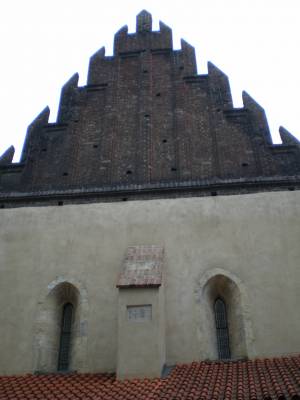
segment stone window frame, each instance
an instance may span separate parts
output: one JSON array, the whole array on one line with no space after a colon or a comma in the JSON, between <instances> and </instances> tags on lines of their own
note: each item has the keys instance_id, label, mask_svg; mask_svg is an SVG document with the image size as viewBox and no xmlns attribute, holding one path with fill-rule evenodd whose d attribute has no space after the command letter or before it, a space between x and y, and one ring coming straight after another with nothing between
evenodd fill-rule
<instances>
[{"instance_id":1,"label":"stone window frame","mask_svg":"<svg viewBox=\"0 0 300 400\"><path fill-rule=\"evenodd\" d=\"M59 277L47 285L47 287L41 290L40 299L38 302L34 328L33 343L33 371L40 373L48 373L57 372L60 331L62 315L62 306L67 302L72 303L74 308L74 320L72 332L72 349L69 368L70 371L86 372L88 369L87 344L88 326L88 316L89 308L87 292L82 283L71 278ZM64 300L58 306L55 299L57 292L64 287L69 289L73 294L66 294Z\"/></svg>"}]
</instances>

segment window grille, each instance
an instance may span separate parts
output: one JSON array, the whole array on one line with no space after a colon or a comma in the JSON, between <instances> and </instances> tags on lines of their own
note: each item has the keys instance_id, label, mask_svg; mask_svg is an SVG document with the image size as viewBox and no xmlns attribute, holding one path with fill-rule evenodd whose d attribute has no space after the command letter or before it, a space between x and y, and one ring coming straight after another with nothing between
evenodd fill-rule
<instances>
[{"instance_id":1,"label":"window grille","mask_svg":"<svg viewBox=\"0 0 300 400\"><path fill-rule=\"evenodd\" d=\"M216 328L217 342L219 359L230 359L229 335L228 330L228 325L226 309L226 304L221 298L217 298L214 305L215 316Z\"/></svg>"},{"instance_id":2,"label":"window grille","mask_svg":"<svg viewBox=\"0 0 300 400\"><path fill-rule=\"evenodd\" d=\"M73 319L73 306L70 302L64 305L63 310L61 326L60 345L59 351L58 366L58 371L67 371L69 368L69 363L71 343L72 317Z\"/></svg>"}]
</instances>

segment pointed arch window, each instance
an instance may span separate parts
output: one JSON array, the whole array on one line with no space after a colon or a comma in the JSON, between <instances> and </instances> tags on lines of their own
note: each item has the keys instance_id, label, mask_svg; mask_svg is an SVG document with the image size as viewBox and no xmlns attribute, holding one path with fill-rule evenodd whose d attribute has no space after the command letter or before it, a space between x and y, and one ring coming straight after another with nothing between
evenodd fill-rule
<instances>
[{"instance_id":1,"label":"pointed arch window","mask_svg":"<svg viewBox=\"0 0 300 400\"><path fill-rule=\"evenodd\" d=\"M226 307L224 300L219 297L215 301L214 308L216 328L217 343L219 359L230 359L229 335L228 330L228 325Z\"/></svg>"},{"instance_id":2,"label":"pointed arch window","mask_svg":"<svg viewBox=\"0 0 300 400\"><path fill-rule=\"evenodd\" d=\"M66 303L63 307L62 320L61 324L60 345L59 349L58 366L58 371L68 371L69 367L71 344L72 323L73 317L73 305L70 303Z\"/></svg>"}]
</instances>

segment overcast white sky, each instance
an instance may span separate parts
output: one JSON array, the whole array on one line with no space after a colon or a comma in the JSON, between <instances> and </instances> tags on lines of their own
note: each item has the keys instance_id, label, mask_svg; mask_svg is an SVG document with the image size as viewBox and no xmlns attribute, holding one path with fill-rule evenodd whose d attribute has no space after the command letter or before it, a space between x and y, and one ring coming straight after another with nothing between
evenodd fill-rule
<instances>
[{"instance_id":1,"label":"overcast white sky","mask_svg":"<svg viewBox=\"0 0 300 400\"><path fill-rule=\"evenodd\" d=\"M0 2L0 37L1 51L0 74L2 82L0 93L1 127L0 134L0 154L12 143L18 152L14 160L18 160L27 127L40 111L48 104L51 110L51 121L55 121L61 87L75 71L80 73L80 85L85 85L89 57L98 49L104 45L108 55L112 54L113 35L123 24L128 24L130 32L135 30L135 15L144 8L152 13L154 21L154 28L158 30L158 21L162 20L173 29L174 47L178 49L181 36L196 48L199 73L207 73L206 63L211 60L229 76L233 94L235 106L241 106L241 91L245 90L265 108L274 140L278 142L278 126L283 125L300 140L300 107L299 103L300 85L300 0L176 0L170 1L158 0L6 0Z\"/></svg>"}]
</instances>

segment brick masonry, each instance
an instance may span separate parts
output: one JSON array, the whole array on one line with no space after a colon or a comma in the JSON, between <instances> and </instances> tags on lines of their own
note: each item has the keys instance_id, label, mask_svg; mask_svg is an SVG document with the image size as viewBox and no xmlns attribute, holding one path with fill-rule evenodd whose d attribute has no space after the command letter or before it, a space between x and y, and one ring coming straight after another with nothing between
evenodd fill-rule
<instances>
[{"instance_id":1,"label":"brick masonry","mask_svg":"<svg viewBox=\"0 0 300 400\"><path fill-rule=\"evenodd\" d=\"M72 202L114 200L116 196L122 201L125 192L130 194L129 198L148 198L186 195L192 186L194 195L209 195L217 190L239 193L253 191L298 188L300 184L300 143L284 128L280 128L282 145L273 145L264 110L247 93L243 93L244 108L233 108L228 77L210 62L207 75L197 75L196 62L194 48L182 39L181 50L173 50L171 29L161 22L159 31L152 31L152 19L149 13L142 11L137 17L137 32L129 35L126 25L115 34L113 56L106 58L104 47L91 57L86 87L78 87L78 74L74 75L62 88L59 111L56 123L48 123L49 109L45 109L29 126L20 163L12 164L13 148L8 149L0 159L0 207L56 202L59 197ZM99 194L94 197L91 192Z\"/></svg>"},{"instance_id":2,"label":"brick masonry","mask_svg":"<svg viewBox=\"0 0 300 400\"><path fill-rule=\"evenodd\" d=\"M164 250L162 246L148 245L141 245L139 246L130 246L127 251L127 253L117 284L117 288L140 287L157 287L162 285L162 274L164 254Z\"/></svg>"}]
</instances>

